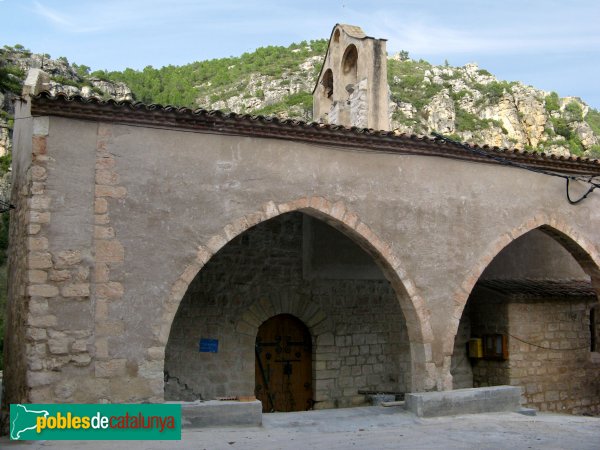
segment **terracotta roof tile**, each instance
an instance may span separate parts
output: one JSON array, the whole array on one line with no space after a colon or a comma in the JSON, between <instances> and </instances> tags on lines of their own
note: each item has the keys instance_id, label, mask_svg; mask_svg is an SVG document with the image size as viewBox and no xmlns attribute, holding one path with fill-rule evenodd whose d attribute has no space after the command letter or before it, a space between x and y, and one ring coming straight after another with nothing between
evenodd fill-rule
<instances>
[{"instance_id":1,"label":"terracotta roof tile","mask_svg":"<svg viewBox=\"0 0 600 450\"><path fill-rule=\"evenodd\" d=\"M495 161L461 147L433 137L387 131L311 122L309 123L293 119L280 119L276 117L254 116L246 114L227 113L220 111L160 105L129 101L103 100L93 97L70 96L60 93L54 96L47 92L42 92L32 98L32 115L51 115L93 120L105 120L142 126L156 126L234 135L284 139L332 146L353 147L357 150L442 157L499 164ZM507 149L483 147L469 145L472 149L485 151L492 156L501 156L507 160L568 174L600 175L600 161L577 157L558 157L541 153Z\"/></svg>"},{"instance_id":2,"label":"terracotta roof tile","mask_svg":"<svg viewBox=\"0 0 600 450\"><path fill-rule=\"evenodd\" d=\"M486 288L514 297L525 297L529 298L536 297L570 297L574 296L581 297L595 297L596 293L589 281L577 280L543 280L521 279L489 279L478 281L477 287Z\"/></svg>"}]
</instances>

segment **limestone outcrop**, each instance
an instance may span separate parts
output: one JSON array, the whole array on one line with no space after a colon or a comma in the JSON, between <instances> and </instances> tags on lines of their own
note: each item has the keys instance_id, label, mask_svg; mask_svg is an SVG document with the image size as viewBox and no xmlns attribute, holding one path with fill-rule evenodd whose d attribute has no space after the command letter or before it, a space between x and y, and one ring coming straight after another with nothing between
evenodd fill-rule
<instances>
[{"instance_id":1,"label":"limestone outcrop","mask_svg":"<svg viewBox=\"0 0 600 450\"><path fill-rule=\"evenodd\" d=\"M600 113L576 97L559 97L556 93L543 91L519 82L500 81L492 74L473 63L458 67L448 65L435 66L424 61L412 61L404 51L388 58L389 106L391 129L410 134L428 135L433 131L473 144L539 151L559 155L572 155L600 158ZM311 96L325 56L313 54L305 58L296 58L296 62L277 74L255 71L235 78L228 85L209 79L194 85L197 95L193 106L243 113L258 114L312 121ZM52 93L64 92L70 95L95 96L120 100L136 100L133 91L123 82L96 77L89 74L89 68L68 63L66 58L51 59L48 55L30 53L23 49L6 47L0 51L3 62L22 70L21 79L28 68L41 68L51 76L50 89ZM10 149L10 118L12 114L12 92L0 92L0 103L4 112L0 118L0 156ZM288 51L297 52L312 48L308 44ZM356 108L349 113L360 118L364 111ZM236 71L236 59L232 58L229 70ZM357 98L363 94L358 88L352 95ZM336 117L325 117L325 121L333 123ZM148 103L156 100L145 98L137 98Z\"/></svg>"},{"instance_id":2,"label":"limestone outcrop","mask_svg":"<svg viewBox=\"0 0 600 450\"><path fill-rule=\"evenodd\" d=\"M392 128L406 133L429 134L433 131L453 137L457 140L474 144L542 151L558 155L572 154L596 158L600 157L600 114L577 97L559 98L556 93L543 91L519 82L501 81L473 62L462 67L433 66L423 61L396 58L391 58L391 71L395 72L391 78Z\"/></svg>"},{"instance_id":3,"label":"limestone outcrop","mask_svg":"<svg viewBox=\"0 0 600 450\"><path fill-rule=\"evenodd\" d=\"M0 50L0 67L10 68L7 77L14 82L13 90L0 91L0 157L9 153L12 146L12 139L10 131L12 127L11 120L14 113L13 100L20 92L18 86L22 84L29 69L41 69L50 76L49 91L54 95L60 92L70 95L80 95L84 97L91 97L112 98L118 100L133 100L133 94L131 90L125 83L99 79L89 75L89 68L69 63L66 57L52 58L47 54L35 54L19 46L12 47L6 46Z\"/></svg>"}]
</instances>

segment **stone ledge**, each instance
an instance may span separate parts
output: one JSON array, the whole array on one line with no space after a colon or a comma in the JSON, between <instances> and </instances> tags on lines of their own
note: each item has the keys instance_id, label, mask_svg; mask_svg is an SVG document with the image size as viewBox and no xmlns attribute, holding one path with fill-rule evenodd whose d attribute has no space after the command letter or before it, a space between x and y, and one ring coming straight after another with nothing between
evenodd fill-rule
<instances>
[{"instance_id":1,"label":"stone ledge","mask_svg":"<svg viewBox=\"0 0 600 450\"><path fill-rule=\"evenodd\" d=\"M406 395L406 409L419 417L433 417L463 414L472 414L494 412L503 412L518 411L520 407L521 388L513 386L495 386L491 387L462 389L438 392L411 393Z\"/></svg>"},{"instance_id":2,"label":"stone ledge","mask_svg":"<svg viewBox=\"0 0 600 450\"><path fill-rule=\"evenodd\" d=\"M262 426L262 405L260 401L256 400L251 402L223 401L212 400L203 402L165 402L171 404L182 404L182 428L196 428L211 427L234 426Z\"/></svg>"}]
</instances>

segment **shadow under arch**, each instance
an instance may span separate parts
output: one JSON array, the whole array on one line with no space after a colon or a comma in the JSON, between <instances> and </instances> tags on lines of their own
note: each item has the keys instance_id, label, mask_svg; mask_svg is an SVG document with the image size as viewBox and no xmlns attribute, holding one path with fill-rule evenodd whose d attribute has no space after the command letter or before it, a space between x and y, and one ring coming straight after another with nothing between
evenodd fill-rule
<instances>
[{"instance_id":1,"label":"shadow under arch","mask_svg":"<svg viewBox=\"0 0 600 450\"><path fill-rule=\"evenodd\" d=\"M484 271L501 251L517 239L534 230L539 230L553 239L569 252L586 274L590 276L592 286L600 296L600 256L597 252L594 245L586 239L571 226L559 220L542 215L536 215L518 227L501 236L489 245L480 260L469 273L460 287L454 295L454 312L444 340L444 356L453 354L454 340L458 331L459 323L472 290Z\"/></svg>"},{"instance_id":2,"label":"shadow under arch","mask_svg":"<svg viewBox=\"0 0 600 450\"><path fill-rule=\"evenodd\" d=\"M410 342L411 364L411 390L415 392L435 388L435 374L427 372L434 366L431 362L431 344L433 337L429 322L429 312L411 280L407 276L398 257L394 255L389 245L382 240L361 220L357 214L348 209L342 201L333 203L322 197L302 197L290 202L277 204L272 201L265 203L261 211L252 212L224 226L221 232L208 239L205 244L199 246L194 260L185 269L171 287L170 293L158 315L158 324L155 328L156 348L164 353L176 312L190 284L199 272L216 253L230 241L250 228L279 215L294 211L301 212L319 219L345 234L370 255L383 272L395 292L404 316Z\"/></svg>"}]
</instances>

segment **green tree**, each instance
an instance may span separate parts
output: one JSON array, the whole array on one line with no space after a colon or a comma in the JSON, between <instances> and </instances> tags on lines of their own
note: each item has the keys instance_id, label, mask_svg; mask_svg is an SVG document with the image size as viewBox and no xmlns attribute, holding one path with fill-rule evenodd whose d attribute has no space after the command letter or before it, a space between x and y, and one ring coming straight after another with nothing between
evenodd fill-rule
<instances>
[{"instance_id":1,"label":"green tree","mask_svg":"<svg viewBox=\"0 0 600 450\"><path fill-rule=\"evenodd\" d=\"M566 105L565 110L565 117L568 123L583 121L583 111L581 105L577 102L573 101Z\"/></svg>"},{"instance_id":2,"label":"green tree","mask_svg":"<svg viewBox=\"0 0 600 450\"><path fill-rule=\"evenodd\" d=\"M551 119L555 133L558 135L563 136L567 141L571 139L572 133L571 129L570 129L567 121L564 118L560 117Z\"/></svg>"},{"instance_id":3,"label":"green tree","mask_svg":"<svg viewBox=\"0 0 600 450\"><path fill-rule=\"evenodd\" d=\"M91 68L90 67L86 65L81 65L73 64L72 63L73 69L74 67L77 73L80 77L86 78L90 73Z\"/></svg>"},{"instance_id":4,"label":"green tree","mask_svg":"<svg viewBox=\"0 0 600 450\"><path fill-rule=\"evenodd\" d=\"M558 95L556 92L552 92L547 96L545 98L545 109L549 112L558 111L560 107L560 103Z\"/></svg>"},{"instance_id":5,"label":"green tree","mask_svg":"<svg viewBox=\"0 0 600 450\"><path fill-rule=\"evenodd\" d=\"M0 58L0 91L5 92L9 91L18 94L21 92L22 84L22 80L24 79L25 75L24 71L18 67L10 64L4 59Z\"/></svg>"},{"instance_id":6,"label":"green tree","mask_svg":"<svg viewBox=\"0 0 600 450\"><path fill-rule=\"evenodd\" d=\"M592 129L596 135L600 136L600 112L594 109L590 108L587 115L586 114L585 120Z\"/></svg>"}]
</instances>

